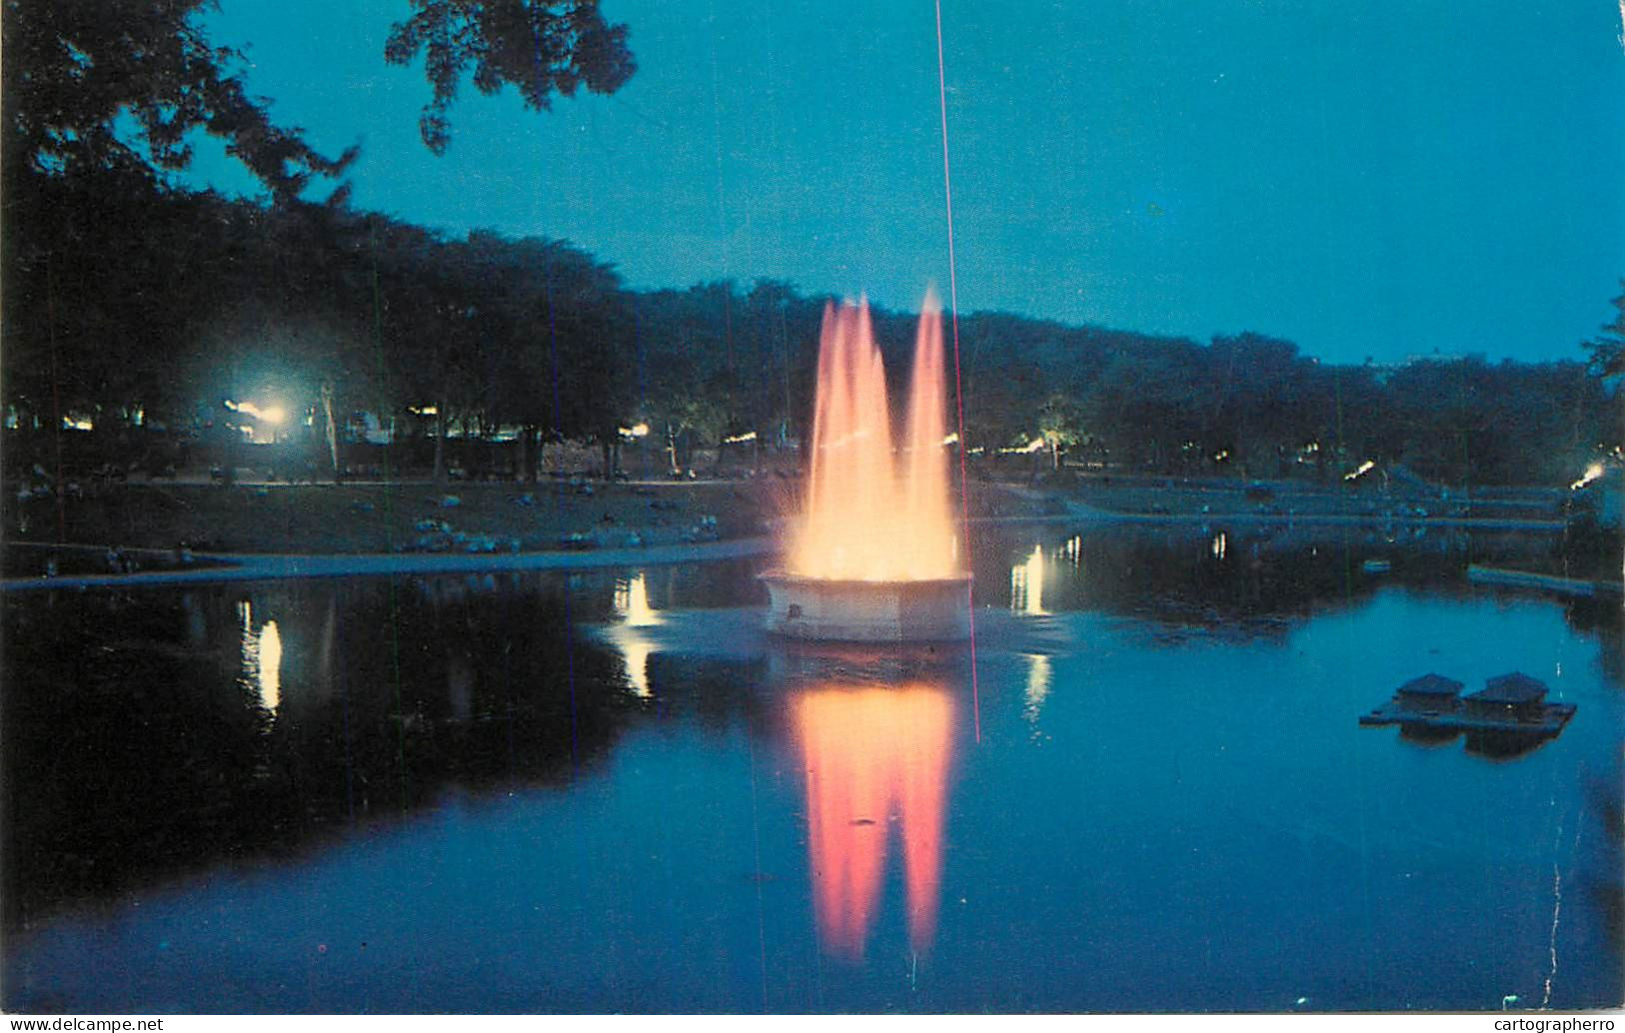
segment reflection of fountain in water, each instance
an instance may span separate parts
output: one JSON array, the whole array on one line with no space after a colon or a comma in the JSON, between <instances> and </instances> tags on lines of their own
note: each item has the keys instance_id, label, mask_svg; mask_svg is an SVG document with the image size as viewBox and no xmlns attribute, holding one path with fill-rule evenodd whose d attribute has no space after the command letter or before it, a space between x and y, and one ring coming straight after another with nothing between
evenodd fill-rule
<instances>
[{"instance_id":1,"label":"reflection of fountain in water","mask_svg":"<svg viewBox=\"0 0 1625 1033\"><path fill-rule=\"evenodd\" d=\"M910 942L916 953L927 949L934 938L939 897L952 705L949 695L938 687L918 683L889 687L823 687L800 695L793 703L793 715L803 752L808 798L809 852L814 884L815 915L821 940L830 953L852 960L862 959L885 871L891 823L899 824L902 840Z\"/></svg>"}]
</instances>

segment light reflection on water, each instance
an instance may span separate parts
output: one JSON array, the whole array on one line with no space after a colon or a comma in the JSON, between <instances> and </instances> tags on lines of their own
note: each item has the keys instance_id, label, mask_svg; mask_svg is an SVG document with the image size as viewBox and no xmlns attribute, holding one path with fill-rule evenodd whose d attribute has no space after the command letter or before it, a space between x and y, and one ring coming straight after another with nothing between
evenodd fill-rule
<instances>
[{"instance_id":1,"label":"light reflection on water","mask_svg":"<svg viewBox=\"0 0 1625 1033\"><path fill-rule=\"evenodd\" d=\"M1046 614L1043 601L1045 578L1045 558L1042 544L1034 546L1033 551L1021 562L1011 568L1010 608L1015 612L1033 616L1041 616Z\"/></svg>"},{"instance_id":2,"label":"light reflection on water","mask_svg":"<svg viewBox=\"0 0 1625 1033\"><path fill-rule=\"evenodd\" d=\"M265 621L256 631L251 601L243 600L238 605L242 639L241 645L244 676L257 692L261 705L275 716L281 704L281 685L282 645L279 627L275 620Z\"/></svg>"},{"instance_id":3,"label":"light reflection on water","mask_svg":"<svg viewBox=\"0 0 1625 1033\"><path fill-rule=\"evenodd\" d=\"M616 580L614 605L627 627L646 627L658 625L660 621L659 614L649 604L646 572L640 571L630 577Z\"/></svg>"},{"instance_id":4,"label":"light reflection on water","mask_svg":"<svg viewBox=\"0 0 1625 1033\"><path fill-rule=\"evenodd\" d=\"M1023 697L1024 701L1023 715L1031 726L1034 737L1038 735L1038 722L1043 705L1050 692L1053 675L1050 657L1040 654L1029 654L1026 658L1029 665Z\"/></svg>"},{"instance_id":5,"label":"light reflection on water","mask_svg":"<svg viewBox=\"0 0 1625 1033\"><path fill-rule=\"evenodd\" d=\"M656 627L662 623L660 614L649 604L646 572L640 571L629 577L615 581L613 607L620 620L605 636L621 653L631 691L639 698L650 699L649 661L655 650L655 645L640 629Z\"/></svg>"}]
</instances>

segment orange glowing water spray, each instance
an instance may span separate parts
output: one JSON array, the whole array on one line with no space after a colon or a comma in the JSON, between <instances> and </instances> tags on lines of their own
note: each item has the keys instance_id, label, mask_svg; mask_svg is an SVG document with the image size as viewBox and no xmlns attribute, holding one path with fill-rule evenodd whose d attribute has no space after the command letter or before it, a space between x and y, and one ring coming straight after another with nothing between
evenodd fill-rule
<instances>
[{"instance_id":1,"label":"orange glowing water spray","mask_svg":"<svg viewBox=\"0 0 1625 1033\"><path fill-rule=\"evenodd\" d=\"M787 560L791 573L809 578L879 582L903 582L954 578L958 572L945 445L943 344L940 307L932 293L922 306L907 410L895 460L885 372L866 303L827 305L821 335L805 521L792 541Z\"/></svg>"}]
</instances>

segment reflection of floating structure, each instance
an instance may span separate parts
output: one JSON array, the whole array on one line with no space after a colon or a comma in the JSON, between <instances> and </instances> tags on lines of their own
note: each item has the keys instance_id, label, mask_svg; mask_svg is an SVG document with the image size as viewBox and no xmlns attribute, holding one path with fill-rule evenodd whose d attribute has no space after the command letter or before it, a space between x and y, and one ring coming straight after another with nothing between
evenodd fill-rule
<instances>
[{"instance_id":1,"label":"reflection of floating structure","mask_svg":"<svg viewBox=\"0 0 1625 1033\"><path fill-rule=\"evenodd\" d=\"M910 943L916 952L926 950L934 937L939 897L952 707L950 696L937 687L917 683L884 688L820 688L797 697L793 708L806 770L808 802L809 856L813 876L815 916L821 939L827 951L856 961L863 956L884 877L892 822L901 829Z\"/></svg>"},{"instance_id":2,"label":"reflection of floating structure","mask_svg":"<svg viewBox=\"0 0 1625 1033\"><path fill-rule=\"evenodd\" d=\"M966 638L970 631L969 597L970 575L926 580L886 581L832 580L776 572L761 575L771 599L766 625L770 631L794 638L864 642L915 642L954 641Z\"/></svg>"},{"instance_id":3,"label":"reflection of floating structure","mask_svg":"<svg viewBox=\"0 0 1625 1033\"><path fill-rule=\"evenodd\" d=\"M1406 733L1421 733L1424 738L1467 732L1471 736L1511 738L1516 743L1529 743L1557 736L1576 711L1575 704L1544 702L1549 687L1535 678L1516 672L1489 679L1483 690L1461 698L1462 683L1431 673L1400 686L1392 700L1358 719L1360 724L1374 726L1399 724ZM1480 741L1486 752L1497 752L1494 738Z\"/></svg>"}]
</instances>

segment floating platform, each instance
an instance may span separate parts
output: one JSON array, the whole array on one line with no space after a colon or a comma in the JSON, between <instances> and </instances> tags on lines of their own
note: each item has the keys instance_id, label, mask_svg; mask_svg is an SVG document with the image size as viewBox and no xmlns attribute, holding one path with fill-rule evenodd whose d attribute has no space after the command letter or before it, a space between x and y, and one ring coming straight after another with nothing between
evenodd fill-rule
<instances>
[{"instance_id":1,"label":"floating platform","mask_svg":"<svg viewBox=\"0 0 1625 1033\"><path fill-rule=\"evenodd\" d=\"M1390 702L1359 718L1360 725L1377 726L1398 724L1407 729L1414 727L1440 733L1481 732L1508 732L1545 737L1557 736L1576 711L1576 705L1559 703L1543 704L1536 715L1514 718L1478 716L1459 711L1434 714L1423 714L1408 710L1398 703Z\"/></svg>"},{"instance_id":2,"label":"floating platform","mask_svg":"<svg viewBox=\"0 0 1625 1033\"><path fill-rule=\"evenodd\" d=\"M820 579L776 571L759 576L769 590L770 604L765 623L769 632L795 639L875 643L949 642L967 639L970 633L970 574L947 578L904 581L876 581Z\"/></svg>"},{"instance_id":3,"label":"floating platform","mask_svg":"<svg viewBox=\"0 0 1625 1033\"><path fill-rule=\"evenodd\" d=\"M1532 739L1552 738L1561 732L1577 709L1574 704L1544 702L1548 689L1541 681L1517 672L1488 679L1485 689L1461 698L1462 683L1430 673L1399 687L1391 701L1358 718L1361 726L1400 725L1406 733L1427 733L1427 737L1447 736L1455 733L1509 735Z\"/></svg>"}]
</instances>

